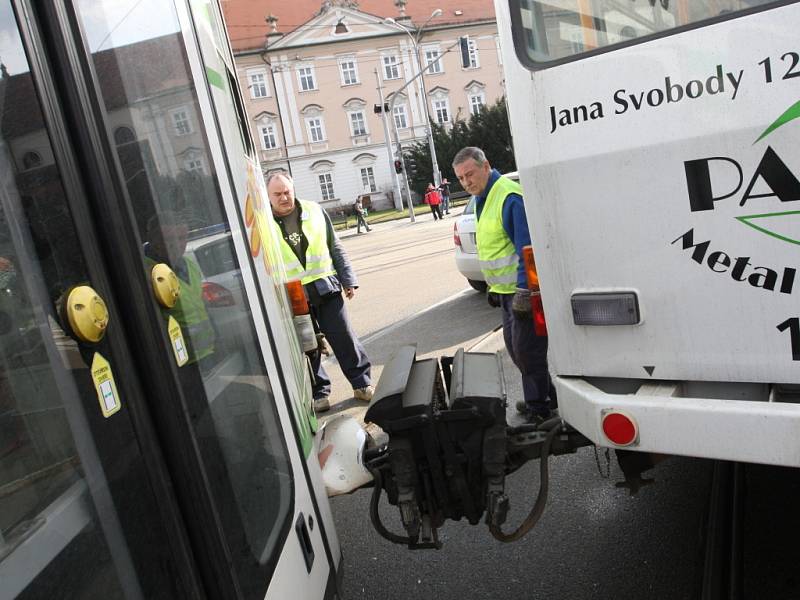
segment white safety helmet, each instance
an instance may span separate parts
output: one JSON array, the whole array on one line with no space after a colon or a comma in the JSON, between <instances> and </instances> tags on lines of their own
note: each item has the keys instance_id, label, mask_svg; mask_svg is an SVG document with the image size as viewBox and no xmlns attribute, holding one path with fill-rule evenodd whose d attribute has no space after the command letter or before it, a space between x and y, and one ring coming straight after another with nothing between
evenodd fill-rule
<instances>
[{"instance_id":1,"label":"white safety helmet","mask_svg":"<svg viewBox=\"0 0 800 600\"><path fill-rule=\"evenodd\" d=\"M326 491L329 497L350 493L372 481L373 477L364 465L364 452L371 437L353 417L346 415L340 415L326 421L319 433L319 450L318 455Z\"/></svg>"}]
</instances>

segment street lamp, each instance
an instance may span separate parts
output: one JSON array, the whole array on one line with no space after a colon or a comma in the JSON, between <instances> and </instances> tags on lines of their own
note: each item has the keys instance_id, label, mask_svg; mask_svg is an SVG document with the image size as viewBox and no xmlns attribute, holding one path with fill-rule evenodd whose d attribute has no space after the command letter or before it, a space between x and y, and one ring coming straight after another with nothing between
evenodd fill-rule
<instances>
[{"instance_id":1,"label":"street lamp","mask_svg":"<svg viewBox=\"0 0 800 600\"><path fill-rule=\"evenodd\" d=\"M419 42L426 27L433 19L442 15L443 13L442 9L436 8L421 26L416 29L416 35L412 35L411 30L390 17L383 19L385 23L392 25L407 34L412 43L414 51L417 73L414 78L420 77L420 86L422 94L426 131L431 157L434 183L437 187L441 184L436 152L430 120L428 102L423 75L424 71L422 68L419 53ZM398 153L402 152L399 136L397 138ZM397 95L396 92L392 99L392 109ZM441 55L436 59L441 61ZM394 117L392 110L392 119Z\"/></svg>"}]
</instances>

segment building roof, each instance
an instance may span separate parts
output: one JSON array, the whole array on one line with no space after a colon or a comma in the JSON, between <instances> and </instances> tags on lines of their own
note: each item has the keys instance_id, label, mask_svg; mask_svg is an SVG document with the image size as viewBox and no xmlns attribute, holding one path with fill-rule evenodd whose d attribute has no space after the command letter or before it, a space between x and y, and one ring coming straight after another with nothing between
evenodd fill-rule
<instances>
[{"instance_id":1,"label":"building roof","mask_svg":"<svg viewBox=\"0 0 800 600\"><path fill-rule=\"evenodd\" d=\"M324 4L338 4L327 0L226 0L222 5L234 52L239 52L263 48L267 34L272 30L264 20L270 14L278 17L277 31L284 35L298 28L318 14ZM409 0L405 6L405 14L415 24L423 24L435 9L442 8L443 14L431 23L437 26L470 23L496 19L492 0ZM337 3L375 16L398 18L402 15L395 4L396 0L365 0L351 1L345 0Z\"/></svg>"}]
</instances>

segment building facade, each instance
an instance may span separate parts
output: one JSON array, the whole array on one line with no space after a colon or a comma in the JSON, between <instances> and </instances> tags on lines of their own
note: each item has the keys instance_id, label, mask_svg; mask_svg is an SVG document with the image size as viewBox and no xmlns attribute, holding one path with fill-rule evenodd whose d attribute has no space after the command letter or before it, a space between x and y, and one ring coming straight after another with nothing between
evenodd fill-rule
<instances>
[{"instance_id":1,"label":"building facade","mask_svg":"<svg viewBox=\"0 0 800 600\"><path fill-rule=\"evenodd\" d=\"M427 115L434 122L446 125L468 117L504 95L504 81L492 2L466 2L458 7L421 2L413 15L406 14L404 1L372 0L360 7L355 1L299 1L289 5L249 0L230 0L223 4L236 59L237 74L245 96L246 110L264 172L286 168L293 176L298 197L317 201L331 213L346 212L358 196L366 194L374 208L401 207L399 195L405 188L394 172L397 138L403 147L427 140ZM458 40L467 37L469 66L464 68Z\"/></svg>"}]
</instances>

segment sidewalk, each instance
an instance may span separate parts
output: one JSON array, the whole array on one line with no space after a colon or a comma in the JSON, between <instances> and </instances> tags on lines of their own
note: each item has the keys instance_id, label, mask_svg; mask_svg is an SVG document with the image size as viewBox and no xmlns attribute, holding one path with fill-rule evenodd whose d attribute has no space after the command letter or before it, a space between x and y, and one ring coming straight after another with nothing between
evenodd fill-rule
<instances>
[{"instance_id":1,"label":"sidewalk","mask_svg":"<svg viewBox=\"0 0 800 600\"><path fill-rule=\"evenodd\" d=\"M373 223L369 223L371 230L385 231L400 228L421 225L426 223L433 222L429 207L424 206L415 208L415 214L416 222L412 223L407 214L395 219ZM359 235L355 224L350 228L336 231L339 238L344 239L363 236L368 234L363 232ZM453 208L448 216L446 214L444 220L454 220L462 214L465 205L461 205Z\"/></svg>"}]
</instances>

